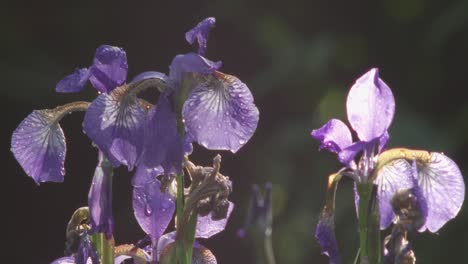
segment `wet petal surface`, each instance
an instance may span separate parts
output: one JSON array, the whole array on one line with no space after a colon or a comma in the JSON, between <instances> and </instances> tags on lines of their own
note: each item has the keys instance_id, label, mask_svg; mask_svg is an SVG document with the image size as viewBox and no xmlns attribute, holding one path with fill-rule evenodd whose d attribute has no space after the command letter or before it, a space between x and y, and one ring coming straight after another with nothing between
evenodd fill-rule
<instances>
[{"instance_id":1,"label":"wet petal surface","mask_svg":"<svg viewBox=\"0 0 468 264\"><path fill-rule=\"evenodd\" d=\"M321 142L320 149L326 149L334 153L337 153L344 149L352 144L352 136L350 131L348 127L341 121L337 119L331 119L323 126L318 129L316 129L311 132L311 136Z\"/></svg>"},{"instance_id":2,"label":"wet petal surface","mask_svg":"<svg viewBox=\"0 0 468 264\"><path fill-rule=\"evenodd\" d=\"M35 110L23 120L13 133L11 144L11 151L26 173L29 176L38 184L42 182L63 182L65 172L64 167L65 155L66 151L65 138L62 129L56 121L61 114L60 111L50 110Z\"/></svg>"},{"instance_id":3,"label":"wet petal surface","mask_svg":"<svg viewBox=\"0 0 468 264\"><path fill-rule=\"evenodd\" d=\"M187 131L193 139L203 146L209 149L237 151L251 138L256 129L259 118L259 112L254 103L253 97L247 86L234 76L227 75L222 73L217 72L212 75L201 77L200 83L196 86L185 103L183 109L183 115Z\"/></svg>"},{"instance_id":4,"label":"wet petal surface","mask_svg":"<svg viewBox=\"0 0 468 264\"><path fill-rule=\"evenodd\" d=\"M110 92L111 91L124 83L127 77L128 66L127 63L127 59L125 51L121 48L107 45L103 45L97 48L93 62L93 64L90 68L90 80L93 86L98 90L104 93Z\"/></svg>"},{"instance_id":5,"label":"wet petal surface","mask_svg":"<svg viewBox=\"0 0 468 264\"><path fill-rule=\"evenodd\" d=\"M226 218L220 220L216 220L216 221L212 219L212 212L211 212L207 215L203 217L199 216L198 217L195 237L202 238L208 238L224 230L231 213L234 208L234 204L231 202L229 202L229 206L228 211Z\"/></svg>"}]
</instances>

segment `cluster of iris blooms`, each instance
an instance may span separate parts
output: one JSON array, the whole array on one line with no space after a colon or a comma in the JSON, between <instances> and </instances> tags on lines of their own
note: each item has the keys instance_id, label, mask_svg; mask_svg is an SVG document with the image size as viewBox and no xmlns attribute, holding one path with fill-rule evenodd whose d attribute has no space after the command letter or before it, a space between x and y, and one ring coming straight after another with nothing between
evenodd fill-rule
<instances>
[{"instance_id":1,"label":"cluster of iris blooms","mask_svg":"<svg viewBox=\"0 0 468 264\"><path fill-rule=\"evenodd\" d=\"M416 258L407 234L416 231L423 232L427 230L434 233L458 214L464 200L465 188L463 177L456 163L442 153L402 148L385 149L389 136L388 130L395 114L395 101L391 90L379 76L379 71L375 67L356 80L349 92L346 104L348 120L358 140L353 142L353 133L341 120L331 119L321 127L311 132L311 136L321 142L321 149L326 149L338 155L338 160L345 166L336 173L329 175L327 198L318 223L315 234L323 253L329 257L331 264L341 262L334 230L334 207L337 185L343 175L353 179L355 186L355 200L359 225L360 248L354 263L366 263L416 263ZM380 231L386 229L393 224L391 232L383 241L380 237Z\"/></svg>"},{"instance_id":2,"label":"cluster of iris blooms","mask_svg":"<svg viewBox=\"0 0 468 264\"><path fill-rule=\"evenodd\" d=\"M251 138L258 124L259 113L248 87L234 76L219 72L222 62L214 62L204 58L210 29L214 27L215 18L207 18L185 34L186 40L191 44L198 43L198 53L177 54L170 65L168 75L152 71L141 73L126 84L128 65L125 51L121 48L105 45L98 47L91 67L76 70L57 84L56 91L62 93L77 92L83 89L88 81L100 92L93 102L75 102L51 109L33 111L15 130L12 137L12 152L27 174L38 184L44 182L63 182L65 173L64 164L66 151L65 138L59 122L66 114L75 111L85 111L83 129L98 150L98 162L88 197L88 206L76 210L67 226L66 256L58 259L52 263L122 263L130 258L136 263L198 263L216 263L216 258L209 250L197 242L194 238L208 238L224 230L234 206L228 199L232 186L230 179L220 173L221 156L216 156L211 167L198 166L189 161L193 141L210 150L228 150L235 153ZM416 258L407 234L416 231L436 232L448 221L456 216L463 204L465 188L463 178L456 164L444 154L403 148L385 150L389 135L388 130L395 112L395 101L390 88L381 80L377 69L372 69L356 81L349 93L346 106L349 122L358 139L353 143L353 133L341 120L333 119L320 128L312 131L311 136L321 142L321 148L337 154L344 167L329 177L327 197L315 234L323 253L329 256L330 263L341 263L334 228L335 193L342 176L347 176L355 182L355 197L359 227L360 246L355 262L366 263L414 263ZM135 172L132 180L134 215L147 236L137 243L129 245L114 245L112 206L112 186L113 168L123 165ZM259 245L266 250L262 262L274 263L271 241L271 185L267 185L265 200L260 195L258 187L254 188L254 197L246 226L254 226L263 236ZM160 93L156 105L138 96L140 92L150 88ZM176 212L176 231L164 234ZM380 236L381 231L393 224L392 231L383 241ZM190 181L190 185L184 189L184 173ZM239 235L244 236L247 228L239 230Z\"/></svg>"},{"instance_id":3,"label":"cluster of iris blooms","mask_svg":"<svg viewBox=\"0 0 468 264\"><path fill-rule=\"evenodd\" d=\"M220 72L221 62L214 62L204 57L209 32L215 25L215 18L207 18L186 33L185 38L189 44L198 43L198 52L176 55L169 66L169 75L152 71L141 73L126 84L128 65L125 51L118 47L103 45L97 48L92 64L87 68L78 69L57 83L56 91L61 93L80 92L89 81L99 94L92 102L75 102L52 109L35 110L21 122L12 135L11 150L26 173L38 184L45 182L64 182L66 143L59 121L70 112L85 111L83 130L98 150L98 162L88 196L88 206L76 210L67 226L67 239L65 255L52 263L121 263L130 258L136 263L190 263L193 257L194 263L216 263L216 259L210 251L197 242L194 238L208 238L224 230L234 204L227 199L233 188L230 179L220 173L221 156L215 156L212 167L202 167L194 164L189 160L193 141L210 150L227 150L235 153L252 137L258 124L259 113L249 88L236 77ZM112 206L112 187L113 169L122 165L135 172L132 179L134 216L148 237L132 245L114 245ZM157 103L149 102L139 96L140 91L150 89L160 94ZM176 211L176 231L164 234ZM191 184L184 183L184 176Z\"/></svg>"}]
</instances>

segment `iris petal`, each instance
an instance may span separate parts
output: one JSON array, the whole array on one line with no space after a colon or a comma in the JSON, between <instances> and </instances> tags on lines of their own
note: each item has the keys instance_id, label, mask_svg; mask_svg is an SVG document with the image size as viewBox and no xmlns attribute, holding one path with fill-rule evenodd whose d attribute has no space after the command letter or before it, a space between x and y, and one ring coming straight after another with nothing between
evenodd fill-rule
<instances>
[{"instance_id":1,"label":"iris petal","mask_svg":"<svg viewBox=\"0 0 468 264\"><path fill-rule=\"evenodd\" d=\"M419 230L423 232L426 228L432 232L436 232L448 221L455 217L458 213L463 203L465 194L465 186L462 174L455 162L443 154L439 153L431 153L431 161L427 164L417 163L418 176L417 176L418 184L427 203L427 217L426 224Z\"/></svg>"},{"instance_id":2,"label":"iris petal","mask_svg":"<svg viewBox=\"0 0 468 264\"><path fill-rule=\"evenodd\" d=\"M200 83L196 86L183 106L183 115L188 134L201 145L209 149L237 151L251 138L255 131L259 120L259 112L254 103L253 97L247 86L234 76L216 72L215 74L206 76L200 76Z\"/></svg>"},{"instance_id":3,"label":"iris petal","mask_svg":"<svg viewBox=\"0 0 468 264\"><path fill-rule=\"evenodd\" d=\"M42 182L63 182L65 173L64 166L65 156L66 150L65 139L61 126L57 123L58 117L64 113L54 110L35 110L23 120L13 133L11 144L11 151L26 173L29 176L38 184Z\"/></svg>"},{"instance_id":4,"label":"iris petal","mask_svg":"<svg viewBox=\"0 0 468 264\"><path fill-rule=\"evenodd\" d=\"M154 181L141 187L135 187L133 191L133 204L134 214L140 226L146 234L147 233L153 239L153 243L157 243L158 239L166 229L172 218L175 210L175 205L174 198L168 193L161 192L161 184L156 178Z\"/></svg>"},{"instance_id":5,"label":"iris petal","mask_svg":"<svg viewBox=\"0 0 468 264\"><path fill-rule=\"evenodd\" d=\"M393 222L395 215L391 204L391 200L396 191L400 189L409 189L414 187L414 180L412 174L412 167L405 159L399 159L385 166L380 170L375 182L378 186L377 198L379 202L380 214L380 228L385 229Z\"/></svg>"},{"instance_id":6,"label":"iris petal","mask_svg":"<svg viewBox=\"0 0 468 264\"><path fill-rule=\"evenodd\" d=\"M90 77L90 73L88 69L84 68L80 69L78 69L58 82L55 89L58 92L64 93L75 92L81 91Z\"/></svg>"},{"instance_id":7,"label":"iris petal","mask_svg":"<svg viewBox=\"0 0 468 264\"><path fill-rule=\"evenodd\" d=\"M185 54L176 56L171 63L170 67L170 71L169 78L174 81L176 86L180 85L183 79L185 73L191 73L210 74L219 69L222 65L221 61L215 62L211 61L195 53L189 53Z\"/></svg>"},{"instance_id":8,"label":"iris petal","mask_svg":"<svg viewBox=\"0 0 468 264\"><path fill-rule=\"evenodd\" d=\"M137 169L132 179L132 185L135 187L140 187L154 180L157 176L165 174L164 173L164 169L160 166L158 166L154 168L149 168L144 165L145 164L140 164Z\"/></svg>"},{"instance_id":9,"label":"iris petal","mask_svg":"<svg viewBox=\"0 0 468 264\"><path fill-rule=\"evenodd\" d=\"M334 153L339 153L339 152L352 144L352 136L350 131L348 127L341 121L337 119L331 119L323 126L318 129L316 129L311 132L311 136L320 141L321 144L320 149L326 149Z\"/></svg>"},{"instance_id":10,"label":"iris petal","mask_svg":"<svg viewBox=\"0 0 468 264\"><path fill-rule=\"evenodd\" d=\"M137 101L135 96L126 94L127 86L122 86L108 94L102 94L93 101L85 115L83 125L84 131L93 141L111 162L115 166L122 164L127 166L131 171L141 155L143 148L144 125L146 114L144 110Z\"/></svg>"},{"instance_id":11,"label":"iris petal","mask_svg":"<svg viewBox=\"0 0 468 264\"><path fill-rule=\"evenodd\" d=\"M90 190L88 196L88 201L91 218L91 226L93 231L105 233L108 238L112 237L113 227L112 202L112 166L109 162L100 151L98 166L96 167Z\"/></svg>"},{"instance_id":12,"label":"iris petal","mask_svg":"<svg viewBox=\"0 0 468 264\"><path fill-rule=\"evenodd\" d=\"M125 82L127 75L128 67L126 54L124 50L118 47L111 46L107 45L103 45L97 48L93 62L93 64L90 68L90 80L93 86L98 90L104 93L108 93Z\"/></svg>"},{"instance_id":13,"label":"iris petal","mask_svg":"<svg viewBox=\"0 0 468 264\"><path fill-rule=\"evenodd\" d=\"M207 42L209 34L209 32L215 25L216 21L214 17L210 17L205 19L198 24L192 29L185 34L186 41L190 44L192 44L197 40L199 47L198 52L200 55L204 55L206 51L207 47Z\"/></svg>"},{"instance_id":14,"label":"iris petal","mask_svg":"<svg viewBox=\"0 0 468 264\"><path fill-rule=\"evenodd\" d=\"M393 119L395 108L395 103L393 95L390 89L379 77L378 69L374 68L369 71L357 80L350 90L347 99L347 111L348 119L352 127L357 133L360 140L368 142L383 135L389 127Z\"/></svg>"},{"instance_id":15,"label":"iris petal","mask_svg":"<svg viewBox=\"0 0 468 264\"><path fill-rule=\"evenodd\" d=\"M73 257L63 257L58 259L57 259L50 264L75 264L75 258Z\"/></svg>"},{"instance_id":16,"label":"iris petal","mask_svg":"<svg viewBox=\"0 0 468 264\"><path fill-rule=\"evenodd\" d=\"M132 83L148 79L159 79L163 81L167 81L168 77L163 73L158 72L154 71L148 71L139 74L132 79Z\"/></svg>"},{"instance_id":17,"label":"iris petal","mask_svg":"<svg viewBox=\"0 0 468 264\"><path fill-rule=\"evenodd\" d=\"M365 149L365 148L369 147L372 143L364 142L363 141L359 141L352 144L344 149L338 153L338 160L343 164L347 166L349 166L353 163L355 158L357 154Z\"/></svg>"},{"instance_id":18,"label":"iris petal","mask_svg":"<svg viewBox=\"0 0 468 264\"><path fill-rule=\"evenodd\" d=\"M202 217L198 215L195 237L200 238L208 238L224 230L228 220L234 208L234 204L231 202L229 202L229 206L226 218L224 218L220 220L214 220L212 219L212 215L211 211L208 215Z\"/></svg>"}]
</instances>

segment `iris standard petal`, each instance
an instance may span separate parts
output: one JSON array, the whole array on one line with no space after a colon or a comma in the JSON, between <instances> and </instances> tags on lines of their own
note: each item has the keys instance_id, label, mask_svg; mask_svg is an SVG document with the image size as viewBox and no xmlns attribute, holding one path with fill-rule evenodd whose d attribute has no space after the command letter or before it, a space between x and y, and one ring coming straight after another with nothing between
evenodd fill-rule
<instances>
[{"instance_id":1,"label":"iris standard petal","mask_svg":"<svg viewBox=\"0 0 468 264\"><path fill-rule=\"evenodd\" d=\"M455 217L458 213L463 203L465 195L465 186L462 174L455 162L443 154L439 153L431 153L431 159L429 164L423 164L418 162L417 167L418 174L417 177L418 184L427 203L427 217L426 224L419 230L423 232L426 228L432 232L436 232L448 221Z\"/></svg>"},{"instance_id":2,"label":"iris standard petal","mask_svg":"<svg viewBox=\"0 0 468 264\"><path fill-rule=\"evenodd\" d=\"M93 101L85 115L83 123L84 131L112 163L115 166L122 164L126 165L131 171L137 162L143 150L144 139L144 127L146 115L145 111L138 102L136 97L126 93L127 85L120 87L109 94L101 94Z\"/></svg>"},{"instance_id":3,"label":"iris standard petal","mask_svg":"<svg viewBox=\"0 0 468 264\"><path fill-rule=\"evenodd\" d=\"M342 150L338 153L338 160L343 164L349 167L351 163L353 163L356 156L358 154L366 148L373 143L371 143L360 141L354 143Z\"/></svg>"},{"instance_id":4,"label":"iris standard petal","mask_svg":"<svg viewBox=\"0 0 468 264\"><path fill-rule=\"evenodd\" d=\"M212 217L212 212L205 216L198 216L195 237L200 238L208 238L224 230L228 220L234 208L234 204L233 203L229 201L229 206L226 218L224 218L220 220L213 220Z\"/></svg>"},{"instance_id":5,"label":"iris standard petal","mask_svg":"<svg viewBox=\"0 0 468 264\"><path fill-rule=\"evenodd\" d=\"M374 183L378 185L377 198L379 202L380 216L380 228L385 229L393 222L395 215L391 204L391 200L396 191L403 189L409 189L414 187L414 180L412 174L412 167L409 162L403 159L399 159L392 162L384 167L380 170Z\"/></svg>"},{"instance_id":6,"label":"iris standard petal","mask_svg":"<svg viewBox=\"0 0 468 264\"><path fill-rule=\"evenodd\" d=\"M64 113L53 108L52 110L35 110L23 120L13 133L11 143L11 151L26 173L29 176L38 184L42 182L63 182L65 172L64 167L65 155L66 151L65 138L62 130L58 122L59 116Z\"/></svg>"},{"instance_id":7,"label":"iris standard petal","mask_svg":"<svg viewBox=\"0 0 468 264\"><path fill-rule=\"evenodd\" d=\"M204 55L206 51L207 47L207 42L210 30L215 26L216 21L214 17L210 17L205 19L198 24L192 29L185 34L186 41L190 44L192 44L197 40L199 47L198 52L200 55Z\"/></svg>"},{"instance_id":8,"label":"iris standard petal","mask_svg":"<svg viewBox=\"0 0 468 264\"><path fill-rule=\"evenodd\" d=\"M58 92L64 93L75 92L81 91L90 77L90 73L88 69L87 68L83 68L81 69L77 69L71 74L67 76L58 82L55 89Z\"/></svg>"},{"instance_id":9,"label":"iris standard petal","mask_svg":"<svg viewBox=\"0 0 468 264\"><path fill-rule=\"evenodd\" d=\"M349 129L341 120L335 119L331 119L323 126L318 129L316 129L311 132L311 136L321 142L320 149L326 149L334 153L339 153L339 152L352 144L352 137L351 133Z\"/></svg>"},{"instance_id":10,"label":"iris standard petal","mask_svg":"<svg viewBox=\"0 0 468 264\"><path fill-rule=\"evenodd\" d=\"M222 65L221 61L215 62L211 61L198 54L194 53L189 53L185 54L176 56L171 63L170 68L169 78L174 82L176 86L179 86L183 79L185 73L191 73L210 74L219 69Z\"/></svg>"},{"instance_id":11,"label":"iris standard petal","mask_svg":"<svg viewBox=\"0 0 468 264\"><path fill-rule=\"evenodd\" d=\"M259 112L254 103L253 97L247 86L236 77L218 72L211 75L199 76L199 82L194 89L184 104L183 109L183 115L187 132L193 139L206 148L220 150L229 150L235 153L250 139L256 130L259 118Z\"/></svg>"},{"instance_id":12,"label":"iris standard petal","mask_svg":"<svg viewBox=\"0 0 468 264\"><path fill-rule=\"evenodd\" d=\"M140 164L137 169L132 179L132 185L135 187L141 187L150 182L154 180L157 176L165 174L164 173L164 169L160 166L158 166L153 168L149 168L144 165L145 164Z\"/></svg>"},{"instance_id":13,"label":"iris standard petal","mask_svg":"<svg viewBox=\"0 0 468 264\"><path fill-rule=\"evenodd\" d=\"M158 239L166 229L172 218L175 210L175 205L174 198L168 193L161 192L161 183L157 179L143 186L134 188L133 193L133 204L134 214L140 226L146 234L147 233L153 239L153 243L157 243Z\"/></svg>"},{"instance_id":14,"label":"iris standard petal","mask_svg":"<svg viewBox=\"0 0 468 264\"><path fill-rule=\"evenodd\" d=\"M88 197L88 202L91 219L90 219L92 231L105 233L107 238L111 239L113 232L112 197L112 183L113 171L111 163L107 160L101 152L99 152L99 161L95 171Z\"/></svg>"},{"instance_id":15,"label":"iris standard petal","mask_svg":"<svg viewBox=\"0 0 468 264\"><path fill-rule=\"evenodd\" d=\"M124 50L118 47L111 46L107 45L102 45L96 49L95 58L94 56L93 64L90 68L90 80L93 86L98 90L104 93L108 93L125 82L127 75L128 67L126 54Z\"/></svg>"},{"instance_id":16,"label":"iris standard petal","mask_svg":"<svg viewBox=\"0 0 468 264\"><path fill-rule=\"evenodd\" d=\"M383 135L389 127L393 119L395 108L395 103L393 95L390 89L379 77L378 69L373 68L357 80L350 90L347 99L347 113L348 119L352 127L357 133L360 140L368 142Z\"/></svg>"}]
</instances>

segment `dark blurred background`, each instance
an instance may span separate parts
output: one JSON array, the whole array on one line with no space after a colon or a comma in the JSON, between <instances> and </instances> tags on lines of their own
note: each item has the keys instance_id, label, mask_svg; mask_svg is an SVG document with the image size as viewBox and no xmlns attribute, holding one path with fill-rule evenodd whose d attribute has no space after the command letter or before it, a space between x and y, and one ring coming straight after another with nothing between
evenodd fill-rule
<instances>
[{"instance_id":1,"label":"dark blurred background","mask_svg":"<svg viewBox=\"0 0 468 264\"><path fill-rule=\"evenodd\" d=\"M95 48L104 43L122 47L128 52L129 78L149 69L168 73L168 66L175 55L193 50L184 40L184 33L206 16L217 17L217 26L210 36L207 58L224 62L222 71L237 76L250 86L261 114L259 126L252 140L235 155L223 153L223 173L232 177L234 188L232 200L237 204L226 231L202 243L212 250L221 264L238 263L255 263L251 244L236 237L236 230L243 225L249 199L251 184L272 181L274 194L274 218L273 241L278 263L327 263L314 239L314 228L325 197L327 175L339 169L340 165L332 154L318 151L318 143L309 136L310 131L333 117L346 120L345 103L347 92L355 79L372 67L379 67L383 78L392 89L396 99L396 115L390 130L391 138L389 146L403 146L444 152L458 163L463 173L468 174L468 111L466 82L468 54L468 1L405 0L363 1L311 0L269 1L178 1L140 0L136 1L3 1L0 12L1 54L0 64L2 109L5 114L1 132L3 173L2 178L2 238L7 247L2 255L3 263L48 263L63 254L66 224L73 211L87 202L87 194L98 156L81 129L82 112L68 116L61 122L68 142L65 183L36 185L21 169L9 150L11 132L34 109L45 109L76 100L92 100L97 92L89 87L80 94L58 94L54 92L56 82L77 68L90 66ZM419 263L467 263L468 216L465 205L457 217L441 229L439 234L418 234L412 238ZM130 174L121 167L116 171L114 205L117 244L135 242L144 235L132 216ZM351 263L358 246L357 228L350 181L344 181L339 188L337 206L337 234L345 263ZM215 153L196 146L191 160L208 166Z\"/></svg>"}]
</instances>

